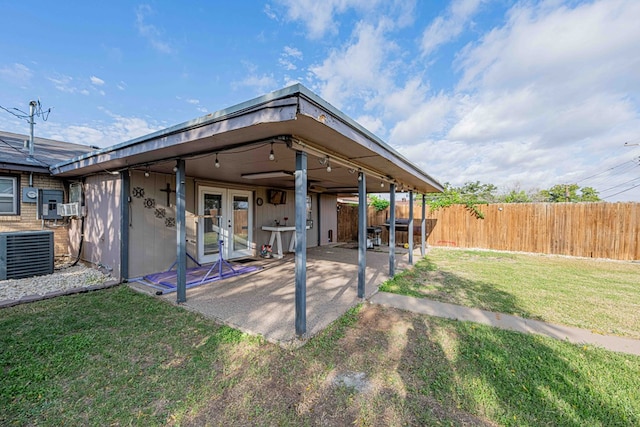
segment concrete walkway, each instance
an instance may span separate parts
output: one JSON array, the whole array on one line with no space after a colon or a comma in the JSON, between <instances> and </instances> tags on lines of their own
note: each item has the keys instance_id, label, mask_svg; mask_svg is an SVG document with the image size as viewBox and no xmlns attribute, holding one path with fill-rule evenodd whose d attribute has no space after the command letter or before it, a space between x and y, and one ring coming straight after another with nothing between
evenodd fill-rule
<instances>
[{"instance_id":1,"label":"concrete walkway","mask_svg":"<svg viewBox=\"0 0 640 427\"><path fill-rule=\"evenodd\" d=\"M370 298L370 302L381 305L432 316L458 320L475 322L503 329L527 333L534 333L578 344L591 344L612 351L636 355L640 356L640 340L614 336L600 335L584 329L560 325L551 324L534 320L446 303L383 292L379 292Z\"/></svg>"}]
</instances>

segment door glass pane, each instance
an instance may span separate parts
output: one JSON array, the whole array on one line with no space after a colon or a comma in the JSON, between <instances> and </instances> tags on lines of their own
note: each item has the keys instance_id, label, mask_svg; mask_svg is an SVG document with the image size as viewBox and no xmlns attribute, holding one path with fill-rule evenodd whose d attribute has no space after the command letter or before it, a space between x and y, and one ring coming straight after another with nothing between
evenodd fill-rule
<instances>
[{"instance_id":1,"label":"door glass pane","mask_svg":"<svg viewBox=\"0 0 640 427\"><path fill-rule=\"evenodd\" d=\"M220 235L219 222L220 218L223 214L222 209L222 196L218 194L205 194L203 203L204 205L204 215L209 217L205 217L203 222L204 226L203 238L204 240L204 255L209 255L219 253L219 245Z\"/></svg>"},{"instance_id":2,"label":"door glass pane","mask_svg":"<svg viewBox=\"0 0 640 427\"><path fill-rule=\"evenodd\" d=\"M246 250L249 246L248 238L249 226L249 198L246 196L241 196L233 195L233 251Z\"/></svg>"}]
</instances>

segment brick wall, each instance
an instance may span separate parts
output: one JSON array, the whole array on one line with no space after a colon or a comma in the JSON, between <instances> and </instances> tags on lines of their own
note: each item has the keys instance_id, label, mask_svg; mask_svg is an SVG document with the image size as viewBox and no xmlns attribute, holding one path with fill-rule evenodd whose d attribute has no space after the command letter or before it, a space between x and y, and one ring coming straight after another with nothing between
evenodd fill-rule
<instances>
[{"instance_id":1,"label":"brick wall","mask_svg":"<svg viewBox=\"0 0 640 427\"><path fill-rule=\"evenodd\" d=\"M56 222L49 220L43 221L37 218L37 203L24 203L22 200L22 188L29 186L29 173L20 173L20 216L4 215L0 215L0 232L13 231L28 231L45 229L54 231L55 257L64 257L69 256L69 221L64 219ZM49 175L39 174L33 173L33 187L40 189L57 189L65 191L65 202L68 196L62 181ZM17 174L16 172L6 171L0 171L1 175L3 172Z\"/></svg>"}]
</instances>

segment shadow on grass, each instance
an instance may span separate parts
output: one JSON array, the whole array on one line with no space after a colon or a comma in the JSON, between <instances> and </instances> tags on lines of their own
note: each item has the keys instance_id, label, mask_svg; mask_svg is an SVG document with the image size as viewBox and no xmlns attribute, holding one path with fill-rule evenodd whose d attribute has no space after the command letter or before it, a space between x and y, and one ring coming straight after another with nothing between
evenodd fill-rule
<instances>
[{"instance_id":1,"label":"shadow on grass","mask_svg":"<svg viewBox=\"0 0 640 427\"><path fill-rule=\"evenodd\" d=\"M560 426L604 425L619 426L640 425L640 417L637 412L638 391L632 377L636 375L640 366L640 360L631 356L625 356L588 347L581 347L549 339L496 329L467 322L458 322L414 316L408 339L415 346L406 348L400 373L406 384L417 382L416 387L422 395L446 402L471 413L483 413L500 425L529 426L549 425ZM411 362L423 360L416 366Z\"/></svg>"},{"instance_id":2,"label":"shadow on grass","mask_svg":"<svg viewBox=\"0 0 640 427\"><path fill-rule=\"evenodd\" d=\"M121 288L39 302L3 310L0 324L0 424L86 425L125 424L150 425L463 425L638 425L638 391L633 382L640 374L640 359L471 324L442 320L367 304L351 310L297 351L288 351L165 303ZM332 382L338 374L364 374L365 388Z\"/></svg>"},{"instance_id":3,"label":"shadow on grass","mask_svg":"<svg viewBox=\"0 0 640 427\"><path fill-rule=\"evenodd\" d=\"M427 298L437 301L519 316L526 318L542 319L520 307L516 297L509 293L498 289L491 283L466 279L450 272L440 270L428 257L420 260L413 267L398 274L380 286L381 291L421 298Z\"/></svg>"}]
</instances>

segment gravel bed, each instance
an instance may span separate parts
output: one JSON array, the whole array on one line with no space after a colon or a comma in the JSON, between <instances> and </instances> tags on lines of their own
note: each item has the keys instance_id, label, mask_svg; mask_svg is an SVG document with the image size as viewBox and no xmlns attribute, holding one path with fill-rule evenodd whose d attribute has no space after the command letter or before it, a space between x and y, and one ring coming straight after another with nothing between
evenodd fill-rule
<instances>
[{"instance_id":1,"label":"gravel bed","mask_svg":"<svg viewBox=\"0 0 640 427\"><path fill-rule=\"evenodd\" d=\"M0 281L0 301L9 300L18 300L25 296L36 295L44 295L53 292L64 291L81 288L86 288L103 284L111 277L95 269L79 264L78 265L54 271L53 274L20 279L13 279Z\"/></svg>"}]
</instances>

